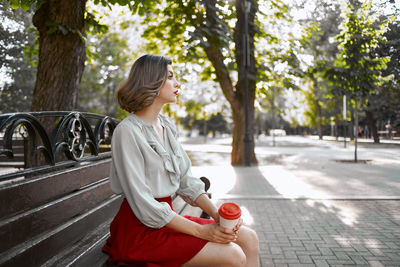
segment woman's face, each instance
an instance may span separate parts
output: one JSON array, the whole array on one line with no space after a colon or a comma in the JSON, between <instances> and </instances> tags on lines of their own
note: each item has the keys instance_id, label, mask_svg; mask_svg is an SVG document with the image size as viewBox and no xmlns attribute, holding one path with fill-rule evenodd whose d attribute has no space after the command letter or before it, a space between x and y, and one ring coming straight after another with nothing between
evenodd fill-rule
<instances>
[{"instance_id":1,"label":"woman's face","mask_svg":"<svg viewBox=\"0 0 400 267\"><path fill-rule=\"evenodd\" d=\"M159 94L156 98L156 100L161 102L163 104L171 103L175 103L176 102L176 98L179 93L179 84L176 79L171 65L168 65L168 75L166 80L164 84L161 88Z\"/></svg>"}]
</instances>

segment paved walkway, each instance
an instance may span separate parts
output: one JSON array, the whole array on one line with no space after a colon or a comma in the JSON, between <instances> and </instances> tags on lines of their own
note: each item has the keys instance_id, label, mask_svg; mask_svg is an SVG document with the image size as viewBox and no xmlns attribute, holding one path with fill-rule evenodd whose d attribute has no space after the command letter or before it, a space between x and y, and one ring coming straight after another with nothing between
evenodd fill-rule
<instances>
[{"instance_id":1,"label":"paved walkway","mask_svg":"<svg viewBox=\"0 0 400 267\"><path fill-rule=\"evenodd\" d=\"M262 266L400 266L400 147L388 144L377 146L369 144L361 145L359 149L359 158L368 160L368 164L340 163L341 159L353 159L353 146L344 147L340 143L297 137L277 138L277 147L271 147L268 139L260 140L256 150L261 165L257 167L240 167L234 168L229 165L229 142L222 140L206 145L185 144L185 148L194 160L193 173L209 177L212 183L211 191L216 202L231 201L238 203L243 208L243 217L246 224L257 231L260 239L261 259Z\"/></svg>"}]
</instances>

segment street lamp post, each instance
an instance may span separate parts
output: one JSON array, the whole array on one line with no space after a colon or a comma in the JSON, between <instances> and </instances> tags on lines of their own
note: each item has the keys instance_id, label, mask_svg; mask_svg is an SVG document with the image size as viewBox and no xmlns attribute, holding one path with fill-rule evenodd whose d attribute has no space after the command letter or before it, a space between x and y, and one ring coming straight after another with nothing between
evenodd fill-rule
<instances>
[{"instance_id":1,"label":"street lamp post","mask_svg":"<svg viewBox=\"0 0 400 267\"><path fill-rule=\"evenodd\" d=\"M244 162L245 166L251 166L251 151L250 147L252 138L250 135L249 126L249 87L248 76L250 61L249 41L248 24L248 17L251 7L251 3L246 0L244 0L243 4L244 18L244 37L243 56L244 66L245 71L244 75L245 83L245 123L244 146Z\"/></svg>"},{"instance_id":2,"label":"street lamp post","mask_svg":"<svg viewBox=\"0 0 400 267\"><path fill-rule=\"evenodd\" d=\"M346 95L343 95L343 112L344 128L344 148L346 148L346 143L347 127L346 129L347 125L347 112L346 108L347 106Z\"/></svg>"}]
</instances>

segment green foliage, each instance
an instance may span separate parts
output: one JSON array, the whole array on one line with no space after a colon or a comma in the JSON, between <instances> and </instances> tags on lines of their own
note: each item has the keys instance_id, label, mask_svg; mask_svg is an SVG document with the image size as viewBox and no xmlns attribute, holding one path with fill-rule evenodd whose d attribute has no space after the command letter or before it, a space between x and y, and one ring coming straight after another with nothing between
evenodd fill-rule
<instances>
[{"instance_id":1,"label":"green foliage","mask_svg":"<svg viewBox=\"0 0 400 267\"><path fill-rule=\"evenodd\" d=\"M228 123L221 112L213 114L208 118L195 118L191 115L189 115L181 119L180 118L180 123L183 127L191 132L196 129L199 131L200 135L208 135L210 132L215 137L217 133L223 134L224 133L229 133Z\"/></svg>"},{"instance_id":2,"label":"green foliage","mask_svg":"<svg viewBox=\"0 0 400 267\"><path fill-rule=\"evenodd\" d=\"M46 0L9 0L8 2L10 3L11 7L11 8L16 9L20 8L25 11L27 11L33 7L31 6L36 6L37 10L45 1Z\"/></svg>"},{"instance_id":3,"label":"green foliage","mask_svg":"<svg viewBox=\"0 0 400 267\"><path fill-rule=\"evenodd\" d=\"M400 20L397 19L391 22L388 26L389 30L384 35L385 41L380 43L378 47L371 51L372 54L389 57L391 59L387 64L387 68L382 71L384 76L391 75L389 81L378 87L374 94L368 98L368 103L365 110L374 114L374 118L379 121L385 123L389 120L396 129L400 129L400 70L399 66L400 62Z\"/></svg>"},{"instance_id":4,"label":"green foliage","mask_svg":"<svg viewBox=\"0 0 400 267\"><path fill-rule=\"evenodd\" d=\"M381 21L376 17L371 14L371 3L369 0L358 9L348 3L346 11L346 21L343 26L342 33L336 37L339 42L340 56L336 60L333 67L327 71L327 77L336 85L344 90L342 94L347 94L352 97L362 99L374 93L377 87L381 86L385 80L382 75L382 71L386 68L386 64L389 62L389 58L374 55L370 52L377 47L379 43L384 42L383 37L388 25L389 20Z\"/></svg>"},{"instance_id":5,"label":"green foliage","mask_svg":"<svg viewBox=\"0 0 400 267\"><path fill-rule=\"evenodd\" d=\"M86 13L85 18L85 23L86 33L89 34L94 35L99 34L103 34L107 32L109 28L108 25L100 24L96 18L96 15L93 13L91 13L96 11L89 12L87 9Z\"/></svg>"},{"instance_id":6,"label":"green foliage","mask_svg":"<svg viewBox=\"0 0 400 267\"><path fill-rule=\"evenodd\" d=\"M89 62L87 62L80 86L79 105L79 110L104 114L112 116L123 116L123 113L117 109L117 104L115 100L115 93L120 84L125 78L128 67L128 63L132 60L131 55L128 55L128 45L125 39L121 39L117 33L100 34L96 37L92 37L88 40L90 47L95 48L94 52L97 56Z\"/></svg>"},{"instance_id":7,"label":"green foliage","mask_svg":"<svg viewBox=\"0 0 400 267\"><path fill-rule=\"evenodd\" d=\"M193 61L199 58L204 58L205 54L201 50L197 48L199 42L204 41L196 30L202 24L205 10L200 3L193 1L165 1L165 7L155 6L149 10L151 11L147 16L143 23L148 26L142 36L149 41L148 46L148 50L155 53L160 53L161 50L168 49L168 54L177 62Z\"/></svg>"}]
</instances>

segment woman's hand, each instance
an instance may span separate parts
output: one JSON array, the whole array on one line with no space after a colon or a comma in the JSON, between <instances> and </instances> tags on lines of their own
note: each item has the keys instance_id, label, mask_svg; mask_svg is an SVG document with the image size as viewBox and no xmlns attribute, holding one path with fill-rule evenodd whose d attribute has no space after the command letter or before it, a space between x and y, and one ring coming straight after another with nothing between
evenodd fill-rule
<instances>
[{"instance_id":1,"label":"woman's hand","mask_svg":"<svg viewBox=\"0 0 400 267\"><path fill-rule=\"evenodd\" d=\"M241 227L242 223L243 223L243 219L241 217L238 222L234 228L233 227L233 232L237 235L238 232L240 227Z\"/></svg>"},{"instance_id":2,"label":"woman's hand","mask_svg":"<svg viewBox=\"0 0 400 267\"><path fill-rule=\"evenodd\" d=\"M222 227L217 223L213 223L213 224L202 225L199 237L200 238L213 242L220 243L225 243L225 244L236 241L237 237L236 233L233 230Z\"/></svg>"}]
</instances>

